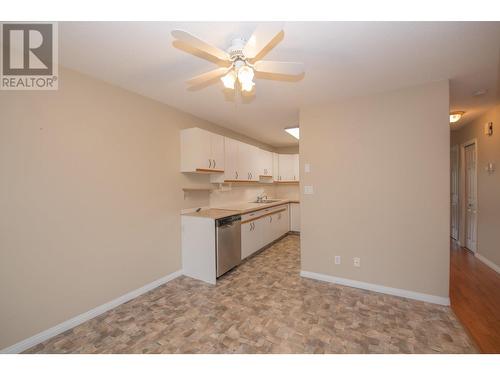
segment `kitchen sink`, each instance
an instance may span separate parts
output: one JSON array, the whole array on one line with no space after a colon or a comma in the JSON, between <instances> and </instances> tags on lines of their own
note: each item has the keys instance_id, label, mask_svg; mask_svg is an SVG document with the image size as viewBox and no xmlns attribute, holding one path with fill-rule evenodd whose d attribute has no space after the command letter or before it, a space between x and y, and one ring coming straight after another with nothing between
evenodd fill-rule
<instances>
[{"instance_id":1,"label":"kitchen sink","mask_svg":"<svg viewBox=\"0 0 500 375\"><path fill-rule=\"evenodd\" d=\"M256 200L249 203L261 203L263 204L274 203L282 200L280 199L264 199L260 201L258 201Z\"/></svg>"}]
</instances>

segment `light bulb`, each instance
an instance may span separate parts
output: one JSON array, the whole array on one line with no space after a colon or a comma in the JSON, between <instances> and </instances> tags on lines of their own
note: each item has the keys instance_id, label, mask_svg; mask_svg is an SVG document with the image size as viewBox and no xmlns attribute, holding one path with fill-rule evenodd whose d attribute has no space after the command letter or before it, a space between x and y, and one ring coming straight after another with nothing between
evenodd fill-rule
<instances>
[{"instance_id":1,"label":"light bulb","mask_svg":"<svg viewBox=\"0 0 500 375\"><path fill-rule=\"evenodd\" d=\"M463 115L466 112L462 111L455 111L450 113L450 123L454 123L460 120Z\"/></svg>"},{"instance_id":2,"label":"light bulb","mask_svg":"<svg viewBox=\"0 0 500 375\"><path fill-rule=\"evenodd\" d=\"M236 78L236 76L233 70L232 70L225 75L226 76L221 77L221 81L223 82L224 87L230 89L234 89Z\"/></svg>"},{"instance_id":3,"label":"light bulb","mask_svg":"<svg viewBox=\"0 0 500 375\"><path fill-rule=\"evenodd\" d=\"M241 84L242 91L251 92L255 84L253 81L248 81L250 82L245 82Z\"/></svg>"},{"instance_id":4,"label":"light bulb","mask_svg":"<svg viewBox=\"0 0 500 375\"><path fill-rule=\"evenodd\" d=\"M238 73L238 79L242 87L253 87L253 83L252 81L254 76L254 72L252 68L246 65L239 68Z\"/></svg>"}]
</instances>

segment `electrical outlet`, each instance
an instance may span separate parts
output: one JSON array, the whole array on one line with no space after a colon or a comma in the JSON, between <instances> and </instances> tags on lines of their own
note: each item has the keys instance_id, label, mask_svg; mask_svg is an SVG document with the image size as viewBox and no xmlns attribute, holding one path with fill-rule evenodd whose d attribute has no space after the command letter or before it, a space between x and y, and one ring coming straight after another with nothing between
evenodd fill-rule
<instances>
[{"instance_id":1,"label":"electrical outlet","mask_svg":"<svg viewBox=\"0 0 500 375\"><path fill-rule=\"evenodd\" d=\"M335 264L337 265L341 264L341 256L335 256Z\"/></svg>"},{"instance_id":2,"label":"electrical outlet","mask_svg":"<svg viewBox=\"0 0 500 375\"><path fill-rule=\"evenodd\" d=\"M304 165L305 173L310 173L311 167L309 163L305 163Z\"/></svg>"},{"instance_id":3,"label":"electrical outlet","mask_svg":"<svg viewBox=\"0 0 500 375\"><path fill-rule=\"evenodd\" d=\"M353 259L353 263L355 267L360 267L360 258L358 257L354 257Z\"/></svg>"}]
</instances>

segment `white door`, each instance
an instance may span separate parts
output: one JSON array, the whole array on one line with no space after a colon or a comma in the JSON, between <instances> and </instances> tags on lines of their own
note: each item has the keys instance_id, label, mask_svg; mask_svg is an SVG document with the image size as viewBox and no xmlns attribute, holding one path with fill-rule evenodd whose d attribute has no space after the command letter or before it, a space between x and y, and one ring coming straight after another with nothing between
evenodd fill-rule
<instances>
[{"instance_id":1,"label":"white door","mask_svg":"<svg viewBox=\"0 0 500 375\"><path fill-rule=\"evenodd\" d=\"M465 159L465 200L466 206L465 219L466 223L465 228L465 246L469 249L475 252L477 248L477 184L476 161L476 146L474 143L465 147L464 157Z\"/></svg>"},{"instance_id":2,"label":"white door","mask_svg":"<svg viewBox=\"0 0 500 375\"><path fill-rule=\"evenodd\" d=\"M450 221L451 225L451 237L456 240L460 239L459 238L459 150L458 145L454 145L456 146L451 147L451 151L450 160L451 164L450 177L450 197L451 219Z\"/></svg>"}]
</instances>

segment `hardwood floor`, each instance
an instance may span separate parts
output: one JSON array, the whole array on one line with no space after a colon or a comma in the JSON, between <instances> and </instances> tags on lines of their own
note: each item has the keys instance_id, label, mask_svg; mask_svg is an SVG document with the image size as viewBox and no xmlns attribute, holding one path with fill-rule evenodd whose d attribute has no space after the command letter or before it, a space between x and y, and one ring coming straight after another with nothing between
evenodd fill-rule
<instances>
[{"instance_id":1,"label":"hardwood floor","mask_svg":"<svg viewBox=\"0 0 500 375\"><path fill-rule=\"evenodd\" d=\"M471 251L458 246L456 242L452 240L451 245L450 292L451 306L456 315L474 340L481 352L486 353L500 353L500 275L477 259Z\"/></svg>"}]
</instances>

